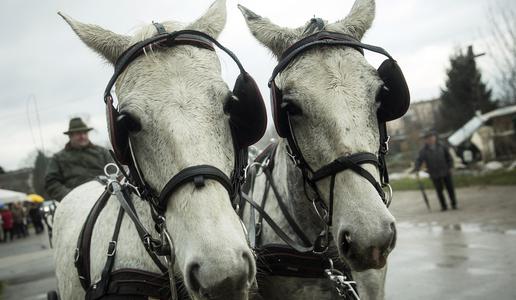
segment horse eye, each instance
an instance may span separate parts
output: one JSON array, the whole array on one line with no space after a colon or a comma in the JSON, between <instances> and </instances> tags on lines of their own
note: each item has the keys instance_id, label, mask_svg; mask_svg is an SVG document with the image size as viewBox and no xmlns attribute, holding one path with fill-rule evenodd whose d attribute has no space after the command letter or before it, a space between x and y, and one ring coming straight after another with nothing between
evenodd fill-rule
<instances>
[{"instance_id":1,"label":"horse eye","mask_svg":"<svg viewBox=\"0 0 516 300\"><path fill-rule=\"evenodd\" d=\"M230 114L233 110L235 105L238 103L238 99L233 93L229 93L226 97L226 98L223 105L223 110L225 114Z\"/></svg>"},{"instance_id":2,"label":"horse eye","mask_svg":"<svg viewBox=\"0 0 516 300\"><path fill-rule=\"evenodd\" d=\"M382 101L386 96L389 92L389 91L388 87L384 84L382 84L378 89L376 93L376 102L382 102Z\"/></svg>"},{"instance_id":3,"label":"horse eye","mask_svg":"<svg viewBox=\"0 0 516 300\"><path fill-rule=\"evenodd\" d=\"M130 132L137 132L141 130L141 124L134 117L129 114L125 112L124 112L117 118L117 122L119 126L123 126L124 127Z\"/></svg>"},{"instance_id":4,"label":"horse eye","mask_svg":"<svg viewBox=\"0 0 516 300\"><path fill-rule=\"evenodd\" d=\"M282 109L286 110L291 115L303 115L303 111L301 107L297 104L294 101L291 97L288 97L284 96L281 105Z\"/></svg>"}]
</instances>

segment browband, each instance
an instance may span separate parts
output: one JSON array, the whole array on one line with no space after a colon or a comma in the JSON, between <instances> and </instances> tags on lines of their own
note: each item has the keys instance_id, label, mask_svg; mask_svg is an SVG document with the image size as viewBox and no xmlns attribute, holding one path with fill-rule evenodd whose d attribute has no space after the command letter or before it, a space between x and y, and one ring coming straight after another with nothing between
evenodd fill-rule
<instances>
[{"instance_id":1,"label":"browband","mask_svg":"<svg viewBox=\"0 0 516 300\"><path fill-rule=\"evenodd\" d=\"M192 44L214 51L214 49L211 43L215 44L220 49L229 55L237 65L242 74L246 72L241 63L233 52L222 45L208 34L194 30L181 30L175 32L160 34L135 44L122 53L117 60L115 64L115 70L105 89L104 94L105 101L109 97L111 97L111 90L117 79L130 63L144 52L145 48L154 44L170 47L174 45L187 44Z\"/></svg>"},{"instance_id":2,"label":"browband","mask_svg":"<svg viewBox=\"0 0 516 300\"><path fill-rule=\"evenodd\" d=\"M270 87L276 76L288 66L295 57L309 49L319 45L337 45L348 46L358 51L364 56L364 49L387 56L389 59L394 60L390 54L384 49L380 47L362 43L358 40L350 35L332 32L322 31L307 37L295 43L286 50L282 55L278 64L274 69L270 79L269 80L269 87Z\"/></svg>"}]
</instances>

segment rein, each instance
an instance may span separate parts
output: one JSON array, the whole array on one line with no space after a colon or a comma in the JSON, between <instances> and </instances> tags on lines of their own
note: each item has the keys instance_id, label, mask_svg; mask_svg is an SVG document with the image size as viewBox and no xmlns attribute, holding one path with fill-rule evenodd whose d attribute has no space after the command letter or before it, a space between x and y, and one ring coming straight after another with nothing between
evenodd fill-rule
<instances>
[{"instance_id":1,"label":"rein","mask_svg":"<svg viewBox=\"0 0 516 300\"><path fill-rule=\"evenodd\" d=\"M345 299L360 299L356 290L356 282L352 280L351 270L344 264L340 263L335 266L333 261L327 251L332 237L324 218L313 204L315 211L325 225L323 230L313 243L309 239L297 223L294 216L289 212L288 205L279 192L272 176L274 166L274 162L278 144L274 143L270 145L262 152L250 166L251 170L248 172L246 191L241 190L241 204L239 208L239 214L242 219L246 202L250 204L250 227L248 232L250 244L257 254L257 262L262 270L268 275L294 277L313 278L326 278L332 281L339 295ZM290 237L269 215L265 210L266 200L270 189L272 189L281 211L300 243ZM261 245L262 221L265 220L277 235L284 241L287 245L269 244ZM254 182L258 174L257 170L261 170L266 177L266 186L261 204L256 203L251 196ZM255 209L259 214L258 223L255 218Z\"/></svg>"}]
</instances>

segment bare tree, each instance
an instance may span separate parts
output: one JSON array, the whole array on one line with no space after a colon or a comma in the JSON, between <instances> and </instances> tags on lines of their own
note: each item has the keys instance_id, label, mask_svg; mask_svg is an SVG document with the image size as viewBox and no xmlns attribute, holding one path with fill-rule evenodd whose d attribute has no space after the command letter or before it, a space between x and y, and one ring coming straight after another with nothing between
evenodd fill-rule
<instances>
[{"instance_id":1,"label":"bare tree","mask_svg":"<svg viewBox=\"0 0 516 300\"><path fill-rule=\"evenodd\" d=\"M489 51L494 65L496 69L496 84L500 94L500 104L505 105L509 105L516 104L516 10L514 6L509 5L510 2L505 3L499 2L488 9L488 18L491 24L490 33L493 39L493 43L488 45Z\"/></svg>"}]
</instances>

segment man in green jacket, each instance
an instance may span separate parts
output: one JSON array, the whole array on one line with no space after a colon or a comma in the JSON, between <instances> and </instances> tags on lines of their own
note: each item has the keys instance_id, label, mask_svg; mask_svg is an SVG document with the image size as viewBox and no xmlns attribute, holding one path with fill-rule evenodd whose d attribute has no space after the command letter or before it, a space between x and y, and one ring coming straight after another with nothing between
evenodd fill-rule
<instances>
[{"instance_id":1,"label":"man in green jacket","mask_svg":"<svg viewBox=\"0 0 516 300\"><path fill-rule=\"evenodd\" d=\"M54 155L49 164L45 178L45 188L49 196L57 201L61 201L65 195L77 186L92 180L97 176L104 174L103 168L108 163L113 162L109 153L105 148L92 144L88 137L88 132L93 129L89 127L79 118L74 118L70 120L68 131L63 133L69 136L69 140L64 149Z\"/></svg>"}]
</instances>

